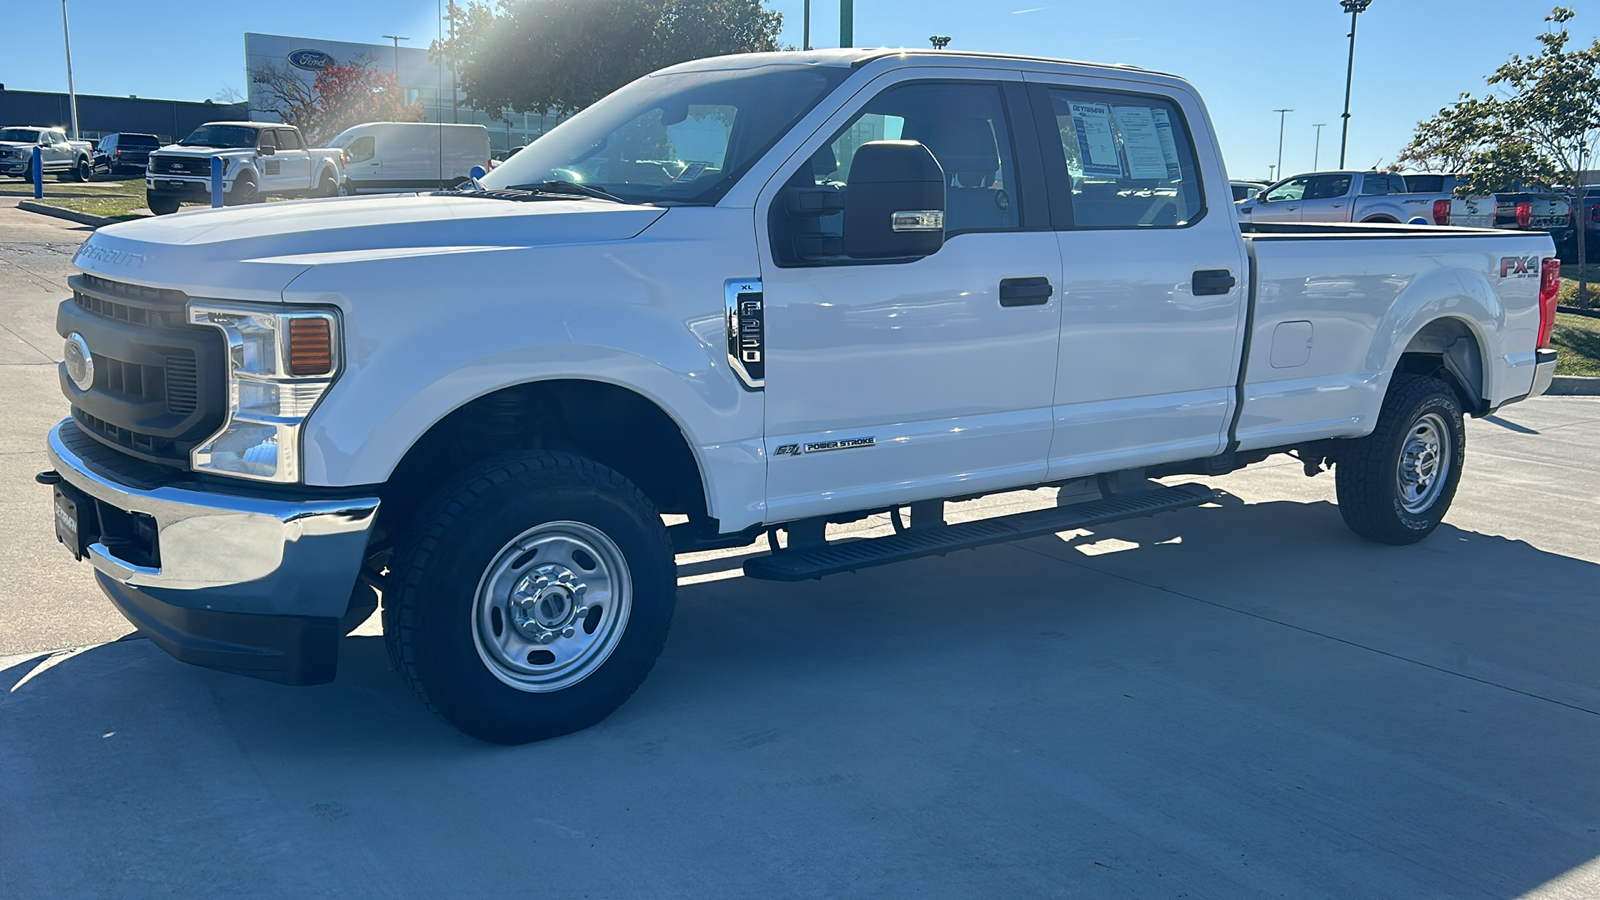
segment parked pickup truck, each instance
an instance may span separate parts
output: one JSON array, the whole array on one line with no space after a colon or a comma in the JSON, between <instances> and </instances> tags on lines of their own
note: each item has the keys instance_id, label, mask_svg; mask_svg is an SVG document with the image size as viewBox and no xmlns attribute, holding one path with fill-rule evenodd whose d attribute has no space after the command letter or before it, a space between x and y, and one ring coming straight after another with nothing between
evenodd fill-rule
<instances>
[{"instance_id":1,"label":"parked pickup truck","mask_svg":"<svg viewBox=\"0 0 1600 900\"><path fill-rule=\"evenodd\" d=\"M54 174L63 180L88 181L92 174L91 157L93 151L89 142L68 140L63 129L32 126L0 126L0 173L32 181L33 155L36 147L43 153L41 164L43 174Z\"/></svg>"},{"instance_id":2,"label":"parked pickup truck","mask_svg":"<svg viewBox=\"0 0 1600 900\"><path fill-rule=\"evenodd\" d=\"M204 124L177 143L149 153L146 177L148 207L159 216L177 211L182 202L210 203L211 159L221 158L225 203L232 206L257 202L267 196L324 197L337 195L344 180L344 155L339 149L311 149L295 126L255 122L217 122Z\"/></svg>"},{"instance_id":3,"label":"parked pickup truck","mask_svg":"<svg viewBox=\"0 0 1600 900\"><path fill-rule=\"evenodd\" d=\"M742 564L747 578L791 581L1205 504L1219 495L1178 475L1217 475L1288 453L1311 475L1333 468L1340 513L1356 534L1394 545L1425 539L1449 509L1465 464L1463 420L1543 392L1552 380L1556 258L1548 235L1433 227L1284 224L1244 236L1230 210L1228 178L1205 107L1187 81L1148 71L996 55L843 49L733 56L685 63L636 81L567 120L465 191L299 201L119 224L97 230L80 249L57 326L66 343L60 379L73 411L48 436L56 533L121 611L159 646L181 660L289 684L330 681L341 636L381 603L386 644L399 673L447 721L484 740L516 744L586 728L625 702L652 669L673 617L677 553L768 542ZM1059 488L1054 508L946 525L945 501L1039 486ZM845 543L829 539L827 526L876 513L892 515L895 534Z\"/></svg>"}]
</instances>

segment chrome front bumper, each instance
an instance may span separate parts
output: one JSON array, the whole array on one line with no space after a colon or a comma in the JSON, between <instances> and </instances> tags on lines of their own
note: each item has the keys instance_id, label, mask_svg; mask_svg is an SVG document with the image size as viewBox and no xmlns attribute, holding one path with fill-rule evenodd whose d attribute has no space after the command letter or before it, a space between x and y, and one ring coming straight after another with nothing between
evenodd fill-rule
<instances>
[{"instance_id":1,"label":"chrome front bumper","mask_svg":"<svg viewBox=\"0 0 1600 900\"><path fill-rule=\"evenodd\" d=\"M99 444L68 419L51 429L48 442L49 460L62 481L82 494L116 510L148 516L154 521L156 566L121 558L98 537L84 548L103 589L128 619L169 652L185 661L291 683L314 683L331 679L340 619L349 607L379 504L378 497L280 499L242 485L239 492L161 485L143 486L111 465L125 457Z\"/></svg>"}]
</instances>

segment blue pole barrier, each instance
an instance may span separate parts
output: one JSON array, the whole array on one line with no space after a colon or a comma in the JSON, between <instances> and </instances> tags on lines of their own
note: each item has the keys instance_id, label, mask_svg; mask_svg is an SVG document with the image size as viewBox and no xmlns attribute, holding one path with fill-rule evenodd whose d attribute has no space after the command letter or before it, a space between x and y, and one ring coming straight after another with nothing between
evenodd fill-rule
<instances>
[{"instance_id":1,"label":"blue pole barrier","mask_svg":"<svg viewBox=\"0 0 1600 900\"><path fill-rule=\"evenodd\" d=\"M43 167L42 148L35 146L32 159L33 197L40 200L43 196Z\"/></svg>"},{"instance_id":2,"label":"blue pole barrier","mask_svg":"<svg viewBox=\"0 0 1600 900\"><path fill-rule=\"evenodd\" d=\"M223 163L221 157L212 157L210 161L211 165L210 182L211 206L215 208L221 208L224 204L223 177Z\"/></svg>"}]
</instances>

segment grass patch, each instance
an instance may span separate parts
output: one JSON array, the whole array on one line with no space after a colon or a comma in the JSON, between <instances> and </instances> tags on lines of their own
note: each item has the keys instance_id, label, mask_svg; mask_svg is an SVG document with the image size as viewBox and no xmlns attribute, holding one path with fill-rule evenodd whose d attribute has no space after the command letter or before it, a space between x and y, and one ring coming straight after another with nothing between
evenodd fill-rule
<instances>
[{"instance_id":1,"label":"grass patch","mask_svg":"<svg viewBox=\"0 0 1600 900\"><path fill-rule=\"evenodd\" d=\"M144 196L145 184L144 179L110 180L99 180L83 183L58 181L53 175L47 175L44 184L44 200L49 201L59 198L97 197L114 196ZM31 199L34 193L31 183L8 178L0 181L0 196Z\"/></svg>"},{"instance_id":2,"label":"grass patch","mask_svg":"<svg viewBox=\"0 0 1600 900\"><path fill-rule=\"evenodd\" d=\"M1600 376L1600 319L1568 314L1558 314L1552 335L1552 341L1558 352L1557 375Z\"/></svg>"},{"instance_id":3,"label":"grass patch","mask_svg":"<svg viewBox=\"0 0 1600 900\"><path fill-rule=\"evenodd\" d=\"M1563 262L1561 274L1562 277L1558 301L1559 305L1583 308L1600 308L1600 263L1590 263L1587 267L1588 297L1581 301L1579 297L1578 267L1575 263Z\"/></svg>"},{"instance_id":4,"label":"grass patch","mask_svg":"<svg viewBox=\"0 0 1600 900\"><path fill-rule=\"evenodd\" d=\"M52 196L47 192L44 198L37 202L47 206L121 220L143 218L147 213L137 212L145 207L146 200L142 192L137 195L119 194L111 194L95 197L66 197Z\"/></svg>"}]
</instances>

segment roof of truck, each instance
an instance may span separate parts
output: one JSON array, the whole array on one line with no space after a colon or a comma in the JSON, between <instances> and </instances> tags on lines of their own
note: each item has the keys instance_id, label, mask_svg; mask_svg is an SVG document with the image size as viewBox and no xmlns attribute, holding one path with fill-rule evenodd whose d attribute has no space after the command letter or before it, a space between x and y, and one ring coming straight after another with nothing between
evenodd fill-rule
<instances>
[{"instance_id":1,"label":"roof of truck","mask_svg":"<svg viewBox=\"0 0 1600 900\"><path fill-rule=\"evenodd\" d=\"M924 48L838 48L830 49L740 54L707 58L681 63L663 71L702 71L760 67L770 65L825 65L847 67L858 67L877 60L892 57L930 61L948 62L952 60L1033 62L1127 71L1145 72L1161 75L1169 74L1130 65L1086 62L1046 57L961 50L936 50Z\"/></svg>"}]
</instances>

